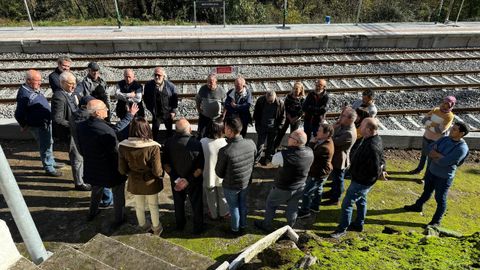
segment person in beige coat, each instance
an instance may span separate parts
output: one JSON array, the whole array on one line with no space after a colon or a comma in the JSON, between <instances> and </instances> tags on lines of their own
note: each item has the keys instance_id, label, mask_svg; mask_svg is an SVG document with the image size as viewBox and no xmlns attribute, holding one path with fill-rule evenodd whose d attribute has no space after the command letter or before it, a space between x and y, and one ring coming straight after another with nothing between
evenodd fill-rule
<instances>
[{"instance_id":1,"label":"person in beige coat","mask_svg":"<svg viewBox=\"0 0 480 270\"><path fill-rule=\"evenodd\" d=\"M153 140L152 131L147 120L141 117L133 120L130 127L129 134L129 138L123 141L119 145L119 172L124 175L128 175L127 190L135 195L136 214L139 226L146 230L150 229L149 231L156 235L160 235L163 229L159 219L158 194L163 188L163 172L160 155L160 145ZM147 201L150 212L152 226L147 224L145 216L145 201Z\"/></svg>"}]
</instances>

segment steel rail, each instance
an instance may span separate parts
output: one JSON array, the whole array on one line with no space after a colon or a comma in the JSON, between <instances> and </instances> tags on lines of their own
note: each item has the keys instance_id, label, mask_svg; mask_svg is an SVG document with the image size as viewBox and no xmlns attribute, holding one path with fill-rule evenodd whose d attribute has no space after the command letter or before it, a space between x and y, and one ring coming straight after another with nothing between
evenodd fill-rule
<instances>
[{"instance_id":1,"label":"steel rail","mask_svg":"<svg viewBox=\"0 0 480 270\"><path fill-rule=\"evenodd\" d=\"M420 53L465 52L480 51L480 48L442 48L438 49L422 49L386 50L356 51L341 51L319 52L289 52L281 53L283 52L275 53L263 52L236 54L216 54L214 55L210 54L186 55L176 54L154 55L144 55L140 56L134 55L115 55L77 56L69 57L74 61L97 61L120 60L152 59L163 59L168 58L173 59L186 58L190 59L201 58L233 58L256 57L281 57L304 56L316 56L339 55L352 55L357 54L361 55L384 54L407 53ZM0 62L31 61L51 61L56 62L57 58L49 57L21 57L17 58L0 58Z\"/></svg>"},{"instance_id":2,"label":"steel rail","mask_svg":"<svg viewBox=\"0 0 480 270\"><path fill-rule=\"evenodd\" d=\"M480 56L467 56L463 57L453 57L447 58L443 57L421 58L408 58L386 59L368 59L346 60L327 60L305 61L277 62L266 62L244 63L235 63L223 64L211 63L189 64L175 64L169 63L142 65L105 65L105 67L120 69L125 69L129 68L136 69L152 69L160 66L165 68L178 67L215 67L224 65L231 66L298 66L321 65L325 65L329 66L336 65L375 64L384 63L415 62L457 61L476 60L480 60ZM57 67L53 66L41 67L22 67L16 68L0 67L0 71L6 72L13 71L26 71L32 69L40 71L52 71ZM84 67L75 66L70 68L72 71L77 70L85 70L88 68Z\"/></svg>"},{"instance_id":3,"label":"steel rail","mask_svg":"<svg viewBox=\"0 0 480 270\"><path fill-rule=\"evenodd\" d=\"M250 82L261 82L284 81L296 81L315 80L320 78L325 79L334 79L357 78L396 77L423 76L434 76L453 75L457 75L480 74L480 70L452 70L448 71L438 71L416 72L386 73L366 73L344 74L328 74L322 75L294 77L295 76L271 77L262 77L246 78L247 84ZM204 84L206 79L179 79L177 80L170 80L175 84ZM1 83L0 88L10 88L19 87L20 83ZM233 82L234 78L218 78L218 82L222 83L229 82ZM114 85L119 82L110 80L106 82L109 85ZM43 87L49 87L49 84L45 82L40 85ZM143 80L138 80L138 82L144 84L149 81Z\"/></svg>"}]
</instances>

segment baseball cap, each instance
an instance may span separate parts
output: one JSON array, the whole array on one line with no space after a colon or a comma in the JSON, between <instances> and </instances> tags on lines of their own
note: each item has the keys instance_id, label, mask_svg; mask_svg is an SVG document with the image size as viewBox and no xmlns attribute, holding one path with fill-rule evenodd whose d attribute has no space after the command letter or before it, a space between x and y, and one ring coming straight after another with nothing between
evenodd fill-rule
<instances>
[{"instance_id":1,"label":"baseball cap","mask_svg":"<svg viewBox=\"0 0 480 270\"><path fill-rule=\"evenodd\" d=\"M99 65L95 62L91 62L88 64L88 68L95 71L101 70L100 69Z\"/></svg>"}]
</instances>

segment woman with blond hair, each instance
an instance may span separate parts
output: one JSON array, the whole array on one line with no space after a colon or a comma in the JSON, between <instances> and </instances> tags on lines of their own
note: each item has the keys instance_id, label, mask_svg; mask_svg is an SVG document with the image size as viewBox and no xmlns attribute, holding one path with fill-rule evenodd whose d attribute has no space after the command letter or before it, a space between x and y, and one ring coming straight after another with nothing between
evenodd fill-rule
<instances>
[{"instance_id":1,"label":"woman with blond hair","mask_svg":"<svg viewBox=\"0 0 480 270\"><path fill-rule=\"evenodd\" d=\"M285 123L282 128L278 132L278 134L274 143L274 148L277 149L280 145L285 134L289 126L290 128L290 133L291 133L299 128L303 114L302 106L305 99L305 93L303 84L297 80L293 86L292 91L286 96L284 101L285 111L286 116Z\"/></svg>"},{"instance_id":2,"label":"woman with blond hair","mask_svg":"<svg viewBox=\"0 0 480 270\"><path fill-rule=\"evenodd\" d=\"M147 120L142 117L134 119L131 123L129 131L129 138L123 141L119 145L119 172L124 175L128 175L128 179L127 190L135 195L136 214L139 226L143 229L147 230L156 235L160 235L163 230L163 228L159 220L158 193L163 189L163 171L160 156L160 146L157 142L153 140L152 131ZM150 211L152 227L146 222L145 213L145 202L146 200Z\"/></svg>"}]
</instances>

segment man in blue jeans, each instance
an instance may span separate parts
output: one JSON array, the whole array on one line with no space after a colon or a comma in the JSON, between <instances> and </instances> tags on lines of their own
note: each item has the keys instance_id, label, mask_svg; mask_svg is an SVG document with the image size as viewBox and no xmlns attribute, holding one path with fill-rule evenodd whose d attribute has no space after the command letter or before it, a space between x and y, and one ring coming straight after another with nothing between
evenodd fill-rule
<instances>
[{"instance_id":1,"label":"man in blue jeans","mask_svg":"<svg viewBox=\"0 0 480 270\"><path fill-rule=\"evenodd\" d=\"M39 147L40 156L42 161L43 168L48 176L59 177L63 174L55 169L63 167L63 164L56 164L53 154L53 145L51 119L51 109L47 100L40 90L42 79L40 72L33 70L29 70L26 74L26 83L22 85L18 91L16 99L17 105L15 112L15 118L19 124L22 132L29 130L37 142Z\"/></svg>"},{"instance_id":2,"label":"man in blue jeans","mask_svg":"<svg viewBox=\"0 0 480 270\"><path fill-rule=\"evenodd\" d=\"M306 133L302 130L296 130L289 135L287 149L277 152L272 159L272 165L282 167L274 181L274 185L269 194L266 201L266 207L264 221L257 220L253 223L257 228L269 232L272 228L272 222L275 216L276 209L283 204L287 205L285 213L288 225L293 227L297 219L298 203L303 193L307 176L314 159L313 152L311 148L305 146L307 139Z\"/></svg>"},{"instance_id":3,"label":"man in blue jeans","mask_svg":"<svg viewBox=\"0 0 480 270\"><path fill-rule=\"evenodd\" d=\"M367 211L367 196L372 187L380 176L385 180L387 175L384 170L385 164L383 153L383 146L382 141L378 133L378 123L376 119L370 117L363 119L360 129L363 136L362 141L360 145L353 155L350 170L352 176L352 180L350 185L343 200L340 218L340 222L336 230L330 235L337 239L346 235L347 229L354 231L362 232ZM357 207L357 216L355 221L351 223L354 203Z\"/></svg>"},{"instance_id":4,"label":"man in blue jeans","mask_svg":"<svg viewBox=\"0 0 480 270\"><path fill-rule=\"evenodd\" d=\"M403 206L406 211L417 212L422 212L423 206L429 199L435 190L435 199L437 203L436 210L432 219L428 225L433 226L439 226L442 218L446 211L447 203L447 197L448 191L453 182L456 170L464 161L468 154L469 149L463 137L467 135L469 131L466 125L462 122L456 122L453 126L448 136L444 136L432 144L428 156L430 160L430 164L426 173L423 193L417 201L412 205Z\"/></svg>"},{"instance_id":5,"label":"man in blue jeans","mask_svg":"<svg viewBox=\"0 0 480 270\"><path fill-rule=\"evenodd\" d=\"M231 217L231 227L229 232L235 236L243 234L246 228L247 206L247 196L248 188L253 170L256 148L255 144L252 140L243 138L241 132L243 127L241 119L237 117L235 118L225 118L225 135L227 138L227 145L223 147L219 150L215 171L218 177L223 178L222 186L224 190L225 198L228 204Z\"/></svg>"}]
</instances>

